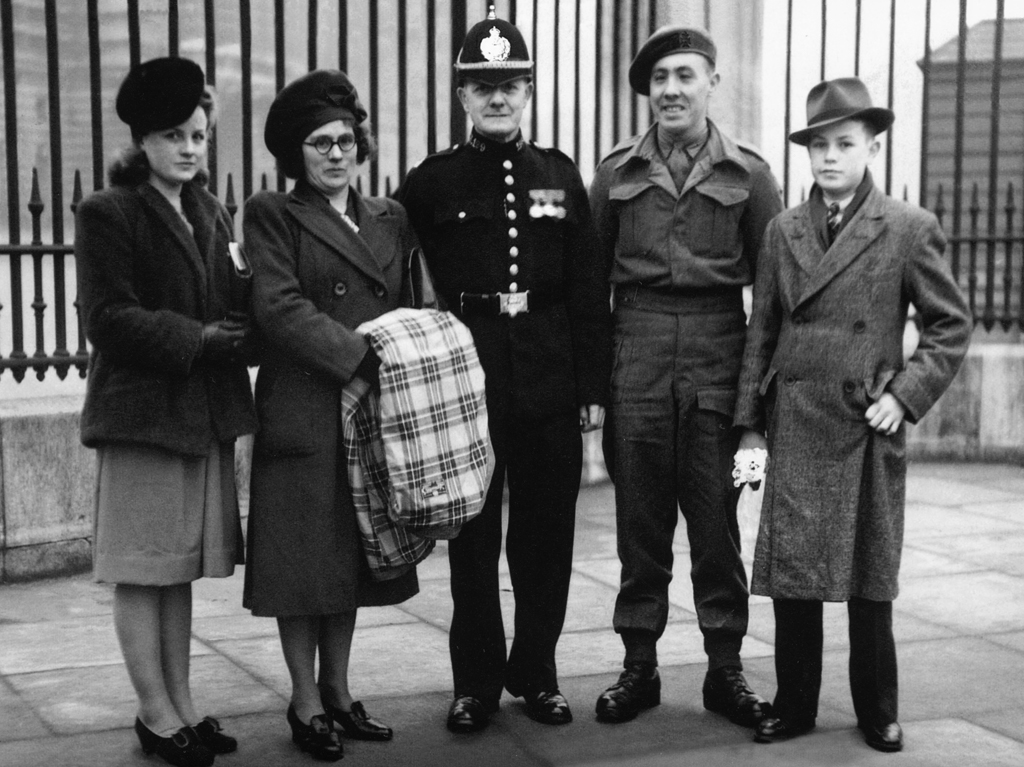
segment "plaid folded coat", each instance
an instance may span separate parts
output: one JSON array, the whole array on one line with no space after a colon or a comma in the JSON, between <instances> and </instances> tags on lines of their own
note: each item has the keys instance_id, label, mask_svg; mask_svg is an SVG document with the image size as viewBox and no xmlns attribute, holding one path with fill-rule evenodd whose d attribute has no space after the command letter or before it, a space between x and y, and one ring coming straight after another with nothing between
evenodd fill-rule
<instances>
[{"instance_id":1,"label":"plaid folded coat","mask_svg":"<svg viewBox=\"0 0 1024 767\"><path fill-rule=\"evenodd\" d=\"M469 330L447 312L403 308L394 310L359 326L356 331L366 336L381 361L379 395L357 377L342 391L342 423L348 475L364 548L372 573L381 580L396 576L428 555L437 539L454 539L463 524L481 512L495 464L489 440L484 377Z\"/></svg>"}]
</instances>

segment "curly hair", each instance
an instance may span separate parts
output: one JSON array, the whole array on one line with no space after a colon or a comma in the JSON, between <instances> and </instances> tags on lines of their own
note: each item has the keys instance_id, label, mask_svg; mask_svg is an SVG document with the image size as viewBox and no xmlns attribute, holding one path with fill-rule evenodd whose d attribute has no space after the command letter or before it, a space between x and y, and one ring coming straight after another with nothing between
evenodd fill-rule
<instances>
[{"instance_id":1,"label":"curly hair","mask_svg":"<svg viewBox=\"0 0 1024 767\"><path fill-rule=\"evenodd\" d=\"M353 129L357 151L356 158L357 164L361 164L370 158L376 156L377 147L375 139L370 129L370 125L368 119L356 125L353 120L343 119L342 122ZM305 163L301 143L300 143L278 158L276 164L279 171L288 178L297 180L305 178Z\"/></svg>"},{"instance_id":2,"label":"curly hair","mask_svg":"<svg viewBox=\"0 0 1024 767\"><path fill-rule=\"evenodd\" d=\"M141 134L132 127L132 143L121 151L108 168L108 180L112 186L135 186L148 180L151 170L147 156L141 147L141 141L147 134ZM207 130L212 129L216 121L217 113L216 94L212 86L207 85L203 92L197 105L202 108L208 119ZM209 174L206 168L199 168L193 181L205 186L209 179Z\"/></svg>"}]
</instances>

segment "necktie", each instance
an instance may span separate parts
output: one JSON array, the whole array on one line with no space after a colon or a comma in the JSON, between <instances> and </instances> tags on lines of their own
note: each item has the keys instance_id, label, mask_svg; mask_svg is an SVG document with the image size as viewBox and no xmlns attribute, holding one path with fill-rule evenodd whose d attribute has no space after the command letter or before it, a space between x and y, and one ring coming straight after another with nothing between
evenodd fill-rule
<instances>
[{"instance_id":1,"label":"necktie","mask_svg":"<svg viewBox=\"0 0 1024 767\"><path fill-rule=\"evenodd\" d=\"M833 243L838 232L841 222L841 212L838 203L831 203L827 210L827 220L826 220L828 232L829 246Z\"/></svg>"},{"instance_id":2,"label":"necktie","mask_svg":"<svg viewBox=\"0 0 1024 767\"><path fill-rule=\"evenodd\" d=\"M692 167L692 161L682 147L674 147L668 157L667 164L671 175L678 191L681 191L684 185Z\"/></svg>"}]
</instances>

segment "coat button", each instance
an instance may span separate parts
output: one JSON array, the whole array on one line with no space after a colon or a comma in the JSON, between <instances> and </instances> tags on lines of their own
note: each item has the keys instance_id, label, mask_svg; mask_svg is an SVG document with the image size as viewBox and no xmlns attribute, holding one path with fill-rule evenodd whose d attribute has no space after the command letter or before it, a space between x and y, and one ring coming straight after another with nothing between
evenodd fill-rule
<instances>
[{"instance_id":1,"label":"coat button","mask_svg":"<svg viewBox=\"0 0 1024 767\"><path fill-rule=\"evenodd\" d=\"M794 376L790 375L785 378L784 383L787 385L792 385L796 382L796 378Z\"/></svg>"},{"instance_id":2,"label":"coat button","mask_svg":"<svg viewBox=\"0 0 1024 767\"><path fill-rule=\"evenodd\" d=\"M845 381L843 385L843 389L848 395L854 392L856 388L854 382L850 381Z\"/></svg>"},{"instance_id":3,"label":"coat button","mask_svg":"<svg viewBox=\"0 0 1024 767\"><path fill-rule=\"evenodd\" d=\"M511 170L513 166L513 163L509 160L506 159L503 163L503 168L507 170Z\"/></svg>"},{"instance_id":4,"label":"coat button","mask_svg":"<svg viewBox=\"0 0 1024 767\"><path fill-rule=\"evenodd\" d=\"M515 239L518 235L518 231L515 227L511 227L508 231L508 234L511 239Z\"/></svg>"},{"instance_id":5,"label":"coat button","mask_svg":"<svg viewBox=\"0 0 1024 767\"><path fill-rule=\"evenodd\" d=\"M510 256L513 258L517 257L519 254L519 248L516 246L511 246L509 252Z\"/></svg>"},{"instance_id":6,"label":"coat button","mask_svg":"<svg viewBox=\"0 0 1024 767\"><path fill-rule=\"evenodd\" d=\"M859 334L865 332L866 328L866 323L862 320L858 320L854 322L853 327L854 332Z\"/></svg>"},{"instance_id":7,"label":"coat button","mask_svg":"<svg viewBox=\"0 0 1024 767\"><path fill-rule=\"evenodd\" d=\"M506 185L508 186L512 186L514 182L514 179L512 175L506 175L505 179L504 180Z\"/></svg>"},{"instance_id":8,"label":"coat button","mask_svg":"<svg viewBox=\"0 0 1024 767\"><path fill-rule=\"evenodd\" d=\"M336 296L344 296L347 292L347 285L343 282L338 282L334 287L334 292Z\"/></svg>"},{"instance_id":9,"label":"coat button","mask_svg":"<svg viewBox=\"0 0 1024 767\"><path fill-rule=\"evenodd\" d=\"M516 200L514 193L510 192L506 195L506 201L510 203L514 203Z\"/></svg>"},{"instance_id":10,"label":"coat button","mask_svg":"<svg viewBox=\"0 0 1024 767\"><path fill-rule=\"evenodd\" d=\"M384 297L386 291L383 285L377 285L374 289L374 293L376 297L380 298Z\"/></svg>"},{"instance_id":11,"label":"coat button","mask_svg":"<svg viewBox=\"0 0 1024 767\"><path fill-rule=\"evenodd\" d=\"M519 271L519 267L515 264L512 264L509 268L509 274L513 277L517 275Z\"/></svg>"},{"instance_id":12,"label":"coat button","mask_svg":"<svg viewBox=\"0 0 1024 767\"><path fill-rule=\"evenodd\" d=\"M466 218L466 212L461 210L458 214L458 218L461 220Z\"/></svg>"},{"instance_id":13,"label":"coat button","mask_svg":"<svg viewBox=\"0 0 1024 767\"><path fill-rule=\"evenodd\" d=\"M512 281L509 285L509 292L514 293L518 292L519 287L517 283Z\"/></svg>"},{"instance_id":14,"label":"coat button","mask_svg":"<svg viewBox=\"0 0 1024 767\"><path fill-rule=\"evenodd\" d=\"M507 216L509 220L513 221L517 218L517 214L515 210L510 210L507 212Z\"/></svg>"}]
</instances>

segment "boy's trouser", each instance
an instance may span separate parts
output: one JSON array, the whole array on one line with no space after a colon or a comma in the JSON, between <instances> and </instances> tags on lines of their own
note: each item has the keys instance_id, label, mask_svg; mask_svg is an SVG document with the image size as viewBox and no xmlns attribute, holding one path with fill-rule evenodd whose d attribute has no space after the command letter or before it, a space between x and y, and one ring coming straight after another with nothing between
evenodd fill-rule
<instances>
[{"instance_id":1,"label":"boy's trouser","mask_svg":"<svg viewBox=\"0 0 1024 767\"><path fill-rule=\"evenodd\" d=\"M892 603L852 598L848 603L850 651L849 670L852 697L859 727L881 727L898 720L898 694L896 653L892 627ZM822 669L822 601L774 599L776 627L775 657L778 691L773 705L777 716L798 723L813 722L817 715Z\"/></svg>"}]
</instances>

